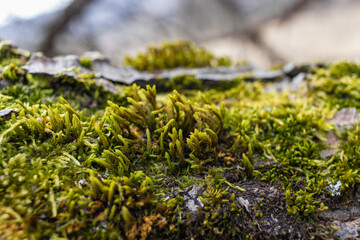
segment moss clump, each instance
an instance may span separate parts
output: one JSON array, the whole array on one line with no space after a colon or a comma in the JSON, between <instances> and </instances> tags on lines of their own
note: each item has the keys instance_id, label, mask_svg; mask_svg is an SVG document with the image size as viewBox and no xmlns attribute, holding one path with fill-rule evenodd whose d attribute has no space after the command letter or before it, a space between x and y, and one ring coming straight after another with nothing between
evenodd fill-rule
<instances>
[{"instance_id":1,"label":"moss clump","mask_svg":"<svg viewBox=\"0 0 360 240\"><path fill-rule=\"evenodd\" d=\"M333 78L338 79L345 76L354 76L359 77L360 75L360 69L359 65L353 62L340 62L332 64L329 68L329 76Z\"/></svg>"},{"instance_id":2,"label":"moss clump","mask_svg":"<svg viewBox=\"0 0 360 240\"><path fill-rule=\"evenodd\" d=\"M29 52L24 51L15 47L8 41L0 41L0 67L2 67L12 63L18 66L25 63L25 61L29 59L30 55Z\"/></svg>"},{"instance_id":3,"label":"moss clump","mask_svg":"<svg viewBox=\"0 0 360 240\"><path fill-rule=\"evenodd\" d=\"M13 63L10 63L10 64L6 66L3 68L2 77L1 79L6 79L11 81L14 82L18 80L20 80L20 82L25 74L24 71L23 71Z\"/></svg>"},{"instance_id":4,"label":"moss clump","mask_svg":"<svg viewBox=\"0 0 360 240\"><path fill-rule=\"evenodd\" d=\"M82 57L81 59L80 57L80 65L86 68L89 68L89 70L92 66L92 62L91 58L86 57Z\"/></svg>"},{"instance_id":5,"label":"moss clump","mask_svg":"<svg viewBox=\"0 0 360 240\"><path fill-rule=\"evenodd\" d=\"M358 93L360 89L358 81L360 74L359 67L357 64L348 62L342 62L333 64L328 68L320 68L315 74L309 86L311 89L311 95L312 93L316 101L318 98L322 104L324 102L331 106L336 106L340 108L349 107L354 107L359 108L359 97Z\"/></svg>"},{"instance_id":6,"label":"moss clump","mask_svg":"<svg viewBox=\"0 0 360 240\"><path fill-rule=\"evenodd\" d=\"M328 209L328 207L324 205L324 203L320 201L313 201L313 197L320 194L324 189L326 185L324 181L320 181L321 187L310 186L314 184L314 181L310 181L305 189L301 189L293 193L288 189L285 194L287 206L287 210L289 214L297 215L299 219L313 215L316 212L320 212L324 211Z\"/></svg>"},{"instance_id":7,"label":"moss clump","mask_svg":"<svg viewBox=\"0 0 360 240\"><path fill-rule=\"evenodd\" d=\"M204 49L205 48L198 47L191 43L184 41L180 41L176 42L164 42L161 47L157 47L153 46L148 47L147 52L143 54L139 53L136 57L133 58L128 56L125 59L124 63L137 69L141 71L150 71L162 69L169 69L179 67L191 68L200 67L208 67L227 66L231 65L230 59L226 57L222 57L218 58L213 56L214 55Z\"/></svg>"},{"instance_id":8,"label":"moss clump","mask_svg":"<svg viewBox=\"0 0 360 240\"><path fill-rule=\"evenodd\" d=\"M203 89L203 86L201 81L192 76L182 75L178 76L176 76L168 81L165 82L165 88L171 90L176 90L191 89L195 89L199 90Z\"/></svg>"},{"instance_id":9,"label":"moss clump","mask_svg":"<svg viewBox=\"0 0 360 240\"><path fill-rule=\"evenodd\" d=\"M337 182L341 182L340 197L348 203L351 196L346 194L359 184L359 123L338 136L343 140L338 153L327 159L320 158L320 152L327 147L323 142L327 132L336 129L328 120L343 106L357 107L359 103L354 93L360 80L354 68L337 67L342 63L316 69L296 93L286 89L279 93L271 90L271 83L245 82L241 76L225 89L187 90L185 96L176 91L183 88L182 84L201 87L197 80L190 77L180 76L169 82L170 92L158 93L156 86L113 86L120 91L108 91L92 73L69 77L62 74L50 77L36 77L24 72L14 64L3 68L3 78L11 80L13 84L0 89L0 110L11 109L12 114L0 121L0 238L13 239L67 238L72 239L157 239L161 238L178 239L202 238L213 239L298 238L291 231L299 232L303 239L313 237L327 239L332 237L330 223L317 218L317 213L332 207L333 193L329 186ZM341 88L347 79L351 79L349 88Z\"/></svg>"}]
</instances>

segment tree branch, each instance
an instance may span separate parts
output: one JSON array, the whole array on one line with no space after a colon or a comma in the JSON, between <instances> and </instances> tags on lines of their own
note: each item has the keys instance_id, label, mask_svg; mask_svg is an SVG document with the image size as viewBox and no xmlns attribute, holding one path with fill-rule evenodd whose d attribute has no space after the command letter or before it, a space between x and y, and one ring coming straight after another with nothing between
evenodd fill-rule
<instances>
[{"instance_id":1,"label":"tree branch","mask_svg":"<svg viewBox=\"0 0 360 240\"><path fill-rule=\"evenodd\" d=\"M81 15L84 8L90 3L95 0L75 0L65 8L46 28L47 29L46 34L40 46L40 51L49 56L54 55L55 51L54 47L57 36L67 28L71 21L72 21L77 17Z\"/></svg>"}]
</instances>

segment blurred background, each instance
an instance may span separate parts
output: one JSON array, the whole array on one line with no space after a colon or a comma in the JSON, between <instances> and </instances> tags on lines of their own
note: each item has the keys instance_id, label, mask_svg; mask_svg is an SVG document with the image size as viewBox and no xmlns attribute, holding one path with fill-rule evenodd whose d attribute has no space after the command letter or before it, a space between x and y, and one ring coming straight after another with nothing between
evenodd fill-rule
<instances>
[{"instance_id":1,"label":"blurred background","mask_svg":"<svg viewBox=\"0 0 360 240\"><path fill-rule=\"evenodd\" d=\"M163 41L182 39L192 41L207 48L218 56L226 55L237 61L246 60L256 66L265 67L282 62L303 63L313 61L324 61L328 62L347 59L356 60L360 58L360 1L356 0L50 0L14 0L1 3L0 20L0 39L10 40L16 45L29 51L41 51L50 56L69 54L80 55L87 51L98 51L109 57L115 65L121 64L125 54L133 55L140 51L144 51L149 44L159 44Z\"/></svg>"}]
</instances>

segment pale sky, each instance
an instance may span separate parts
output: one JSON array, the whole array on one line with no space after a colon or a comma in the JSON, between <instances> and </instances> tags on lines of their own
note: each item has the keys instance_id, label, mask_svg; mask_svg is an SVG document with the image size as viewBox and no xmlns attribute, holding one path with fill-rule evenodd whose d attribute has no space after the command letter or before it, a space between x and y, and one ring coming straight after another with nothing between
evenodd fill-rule
<instances>
[{"instance_id":1,"label":"pale sky","mask_svg":"<svg viewBox=\"0 0 360 240\"><path fill-rule=\"evenodd\" d=\"M0 15L0 26L5 25L8 21L10 19L14 17L19 18L28 19L40 14L50 12L55 10L66 5L73 0L0 0L1 4Z\"/></svg>"}]
</instances>

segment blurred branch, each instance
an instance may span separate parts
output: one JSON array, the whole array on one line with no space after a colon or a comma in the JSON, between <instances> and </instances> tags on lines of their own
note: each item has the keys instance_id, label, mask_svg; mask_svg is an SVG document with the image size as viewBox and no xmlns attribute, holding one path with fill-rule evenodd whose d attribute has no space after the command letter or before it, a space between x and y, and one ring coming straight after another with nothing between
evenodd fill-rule
<instances>
[{"instance_id":1,"label":"blurred branch","mask_svg":"<svg viewBox=\"0 0 360 240\"><path fill-rule=\"evenodd\" d=\"M263 24L266 20L261 21L256 24L250 24L243 26L236 23L242 16L242 9L232 0L217 0L220 5L231 15L231 18L235 20L235 25L234 31L220 36L218 37L220 38L228 36L235 37L243 37L247 39L264 53L270 61L275 62L285 62L286 60L279 54L269 45L263 40L261 33L261 28ZM269 18L276 18L276 16L272 16Z\"/></svg>"},{"instance_id":2,"label":"blurred branch","mask_svg":"<svg viewBox=\"0 0 360 240\"><path fill-rule=\"evenodd\" d=\"M229 12L236 15L241 14L242 10L242 9L238 7L234 1L230 0L217 0L219 3L220 4Z\"/></svg>"},{"instance_id":3,"label":"blurred branch","mask_svg":"<svg viewBox=\"0 0 360 240\"><path fill-rule=\"evenodd\" d=\"M270 46L264 41L261 35L261 31L258 29L253 30L255 31L248 31L245 36L254 44L265 53L269 60L274 63L277 62L286 62L286 59L279 54Z\"/></svg>"},{"instance_id":4,"label":"blurred branch","mask_svg":"<svg viewBox=\"0 0 360 240\"><path fill-rule=\"evenodd\" d=\"M56 39L60 33L62 33L75 18L81 15L84 8L89 4L95 0L74 0L47 26L46 31L46 35L43 41L40 46L41 46L41 51L45 54L49 56L54 55L55 51L54 47Z\"/></svg>"},{"instance_id":5,"label":"blurred branch","mask_svg":"<svg viewBox=\"0 0 360 240\"><path fill-rule=\"evenodd\" d=\"M282 23L288 20L289 20L306 8L309 4L314 2L317 1L322 1L320 0L298 0L291 6L289 8L285 10L279 18L280 19L280 23Z\"/></svg>"},{"instance_id":6,"label":"blurred branch","mask_svg":"<svg viewBox=\"0 0 360 240\"><path fill-rule=\"evenodd\" d=\"M279 19L281 24L282 23L292 18L297 14L306 9L308 5L316 1L323 1L321 0L297 0L288 8L282 11L278 14L266 17L260 21L256 22L253 24L246 24L243 26L240 24L234 26L236 26L233 31L223 34L217 36L211 39L227 37L243 37L247 39L264 53L270 61L275 62L284 62L287 60L279 54L268 44L263 39L261 34L263 25L267 23L270 20L275 19ZM217 0L224 9L231 15L233 19L237 19L237 17L241 17L242 9L235 4L233 0ZM209 38L205 39L198 40L200 41L208 41Z\"/></svg>"}]
</instances>

